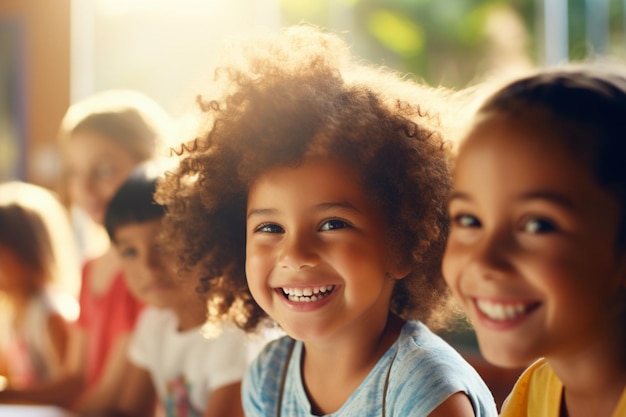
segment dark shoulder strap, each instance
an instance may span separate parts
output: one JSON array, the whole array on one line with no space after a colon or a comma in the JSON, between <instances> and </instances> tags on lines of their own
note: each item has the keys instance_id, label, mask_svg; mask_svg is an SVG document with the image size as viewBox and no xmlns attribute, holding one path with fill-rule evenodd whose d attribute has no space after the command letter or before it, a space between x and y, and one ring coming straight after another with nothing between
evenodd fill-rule
<instances>
[{"instance_id":1,"label":"dark shoulder strap","mask_svg":"<svg viewBox=\"0 0 626 417\"><path fill-rule=\"evenodd\" d=\"M276 416L279 417L281 416L282 402L283 394L286 381L287 372L294 348L296 340L292 339L287 354L283 368L281 378L278 395L277 401L277 405Z\"/></svg>"},{"instance_id":2,"label":"dark shoulder strap","mask_svg":"<svg viewBox=\"0 0 626 417\"><path fill-rule=\"evenodd\" d=\"M276 416L281 417L282 403L284 388L286 382L286 378L289 365L293 352L295 344L295 340L292 339L285 361L282 372L277 401L277 405ZM391 371L392 366L395 360L397 353L397 348L392 358L391 357L391 362L388 368L384 385L383 396L382 413L382 417L385 417L386 413L386 401L387 393Z\"/></svg>"},{"instance_id":3,"label":"dark shoulder strap","mask_svg":"<svg viewBox=\"0 0 626 417\"><path fill-rule=\"evenodd\" d=\"M390 378L391 370L393 364L397 355L399 348L398 346L395 351L392 358L388 368L384 385L382 405L382 417L386 417L386 403L388 387Z\"/></svg>"}]
</instances>

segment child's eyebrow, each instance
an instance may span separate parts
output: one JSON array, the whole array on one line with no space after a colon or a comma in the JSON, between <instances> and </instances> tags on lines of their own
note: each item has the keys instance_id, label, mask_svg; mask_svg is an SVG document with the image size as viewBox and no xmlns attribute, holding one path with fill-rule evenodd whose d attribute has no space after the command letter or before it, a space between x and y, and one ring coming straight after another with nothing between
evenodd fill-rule
<instances>
[{"instance_id":1,"label":"child's eyebrow","mask_svg":"<svg viewBox=\"0 0 626 417\"><path fill-rule=\"evenodd\" d=\"M278 213L277 209L264 208L261 208L257 209L253 209L247 212L247 219L248 219L255 216L261 216L274 215Z\"/></svg>"},{"instance_id":2,"label":"child's eyebrow","mask_svg":"<svg viewBox=\"0 0 626 417\"><path fill-rule=\"evenodd\" d=\"M316 211L323 211L336 208L339 208L353 211L360 212L360 211L357 207L350 203L346 201L342 201L338 202L333 202L323 203L316 206Z\"/></svg>"},{"instance_id":3,"label":"child's eyebrow","mask_svg":"<svg viewBox=\"0 0 626 417\"><path fill-rule=\"evenodd\" d=\"M519 200L523 201L540 200L545 200L555 204L571 210L575 208L575 204L572 200L561 194L547 190L539 190L525 193L520 196ZM462 200L466 201L471 199L470 195L464 192L458 191L453 191L448 198L448 204L454 200Z\"/></svg>"},{"instance_id":4,"label":"child's eyebrow","mask_svg":"<svg viewBox=\"0 0 626 417\"><path fill-rule=\"evenodd\" d=\"M537 190L539 191L534 191L523 194L520 199L523 200L546 200L553 203L568 209L574 209L575 205L573 201L562 194L553 192L548 190Z\"/></svg>"},{"instance_id":5,"label":"child's eyebrow","mask_svg":"<svg viewBox=\"0 0 626 417\"><path fill-rule=\"evenodd\" d=\"M468 194L464 192L458 191L453 191L449 196L447 201L448 205L451 201L456 200L470 200L470 198Z\"/></svg>"},{"instance_id":6,"label":"child's eyebrow","mask_svg":"<svg viewBox=\"0 0 626 417\"><path fill-rule=\"evenodd\" d=\"M332 202L322 203L315 206L314 211L321 212L332 209L337 208L354 211L359 213L361 212L357 207L350 203L346 201L342 201L338 202ZM274 215L278 214L279 210L272 208L259 208L248 211L247 215L247 219L256 216L263 216Z\"/></svg>"},{"instance_id":7,"label":"child's eyebrow","mask_svg":"<svg viewBox=\"0 0 626 417\"><path fill-rule=\"evenodd\" d=\"M113 238L113 242L116 246L125 245L129 246L128 245L132 244L132 241L128 241L130 240L126 238L115 238L114 240Z\"/></svg>"}]
</instances>

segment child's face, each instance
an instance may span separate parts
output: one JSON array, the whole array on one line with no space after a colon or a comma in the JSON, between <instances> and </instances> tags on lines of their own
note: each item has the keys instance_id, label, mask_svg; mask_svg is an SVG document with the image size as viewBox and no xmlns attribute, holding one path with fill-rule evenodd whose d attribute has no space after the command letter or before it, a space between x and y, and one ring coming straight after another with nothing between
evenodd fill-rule
<instances>
[{"instance_id":1,"label":"child's face","mask_svg":"<svg viewBox=\"0 0 626 417\"><path fill-rule=\"evenodd\" d=\"M28 276L30 272L27 267L14 250L0 243L0 291L10 293L14 293L23 291L27 288Z\"/></svg>"},{"instance_id":2,"label":"child's face","mask_svg":"<svg viewBox=\"0 0 626 417\"><path fill-rule=\"evenodd\" d=\"M107 204L115 192L128 176L137 163L133 157L125 150L107 138L95 132L81 131L73 134L65 154L65 160L69 194L71 201L86 211L96 223L103 224Z\"/></svg>"},{"instance_id":3,"label":"child's face","mask_svg":"<svg viewBox=\"0 0 626 417\"><path fill-rule=\"evenodd\" d=\"M159 307L172 307L177 300L178 293L183 290L173 279L173 274L171 266L156 245L156 238L161 226L161 219L154 220L120 226L115 231L114 240L121 262L127 284L134 296L143 303Z\"/></svg>"},{"instance_id":4,"label":"child's face","mask_svg":"<svg viewBox=\"0 0 626 417\"><path fill-rule=\"evenodd\" d=\"M394 278L400 275L392 266L386 241L387 223L382 213L362 185L356 171L332 160L317 160L307 160L296 168L273 168L261 175L252 186L248 197L246 271L249 287L256 301L288 334L300 340L326 340L339 336L353 337L355 332L365 332L387 318Z\"/></svg>"},{"instance_id":5,"label":"child's face","mask_svg":"<svg viewBox=\"0 0 626 417\"><path fill-rule=\"evenodd\" d=\"M598 340L606 340L618 322L611 312L619 286L624 284L624 260L617 255L616 238L619 221L619 206L615 199L596 184L590 172L550 137L546 122L539 120L516 121L509 117L491 114L474 128L461 148L454 177L454 189L449 205L452 227L443 263L443 272L452 291L461 302L475 328L482 353L491 363L511 367L523 366L539 357L559 357L579 354Z\"/></svg>"}]
</instances>

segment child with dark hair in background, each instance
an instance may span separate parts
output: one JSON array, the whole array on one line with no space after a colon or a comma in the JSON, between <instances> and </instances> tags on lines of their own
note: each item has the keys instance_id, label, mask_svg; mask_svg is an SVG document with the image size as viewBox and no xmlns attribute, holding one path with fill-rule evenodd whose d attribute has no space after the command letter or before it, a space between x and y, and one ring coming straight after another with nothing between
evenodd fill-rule
<instances>
[{"instance_id":1,"label":"child with dark hair in background","mask_svg":"<svg viewBox=\"0 0 626 417\"><path fill-rule=\"evenodd\" d=\"M168 207L165 223L168 238L184 268L200 272L214 322L229 318L250 332L273 320L289 335L270 343L256 359L243 381L243 405L247 416L307 416L331 414L337 416L496 416L493 397L476 372L458 353L425 326L438 327L449 313L447 289L439 271L447 230L444 202L450 187L449 154L438 119L447 120L439 110L453 105L451 94L403 80L394 74L353 62L345 43L337 37L308 26L297 26L275 36L229 49L235 54L231 64L216 71L225 84L224 96L204 103L208 125L199 138L183 147L184 157L176 171L160 184L156 199Z\"/></svg>"},{"instance_id":2,"label":"child with dark hair in background","mask_svg":"<svg viewBox=\"0 0 626 417\"><path fill-rule=\"evenodd\" d=\"M9 389L26 388L61 376L68 343L70 322L76 319L78 313L77 292L79 284L79 270L73 233L65 209L53 193L37 185L17 181L0 183L0 374L5 377Z\"/></svg>"},{"instance_id":3,"label":"child with dark hair in background","mask_svg":"<svg viewBox=\"0 0 626 417\"><path fill-rule=\"evenodd\" d=\"M443 272L452 290L464 307L475 329L482 354L491 363L505 367L529 366L518 381L503 407L501 416L556 417L565 416L626 417L626 163L626 70L594 65L571 65L564 68L547 69L509 84L490 97L480 108L475 121L460 147L449 208L452 227L443 264Z\"/></svg>"},{"instance_id":4,"label":"child with dark hair in background","mask_svg":"<svg viewBox=\"0 0 626 417\"><path fill-rule=\"evenodd\" d=\"M109 407L121 392L125 368L125 357L129 338L142 305L129 292L122 275L119 259L107 240L103 225L106 207L113 194L137 165L158 155L170 127L169 116L159 105L141 93L124 90L111 90L98 93L74 104L68 109L61 126L59 138L62 155L62 169L61 193L73 213L84 214L82 226L89 225L85 230L97 231L86 235L78 233L90 243L100 236L105 244L98 253L87 251L87 260L84 264L79 297L80 315L72 331L62 375L54 380L19 391L3 392L0 396L0 402L34 402L58 405L84 413L96 413Z\"/></svg>"},{"instance_id":5,"label":"child with dark hair in background","mask_svg":"<svg viewBox=\"0 0 626 417\"><path fill-rule=\"evenodd\" d=\"M158 176L154 165L146 165L136 170L114 195L107 209L105 220L106 229L120 257L126 282L131 291L146 307L141 313L129 345L128 355L130 362L115 410L117 416L149 416L157 397L160 407L168 417L185 416L219 417L224 416L243 416L240 396L241 380L247 368L249 351L245 333L236 328L224 329L216 336L208 339L200 330L206 319L206 303L195 290L198 284L193 279L181 280L174 276L173 262L162 247L157 246L157 236L161 230L161 221L165 213L164 207L155 203L153 198Z\"/></svg>"}]
</instances>

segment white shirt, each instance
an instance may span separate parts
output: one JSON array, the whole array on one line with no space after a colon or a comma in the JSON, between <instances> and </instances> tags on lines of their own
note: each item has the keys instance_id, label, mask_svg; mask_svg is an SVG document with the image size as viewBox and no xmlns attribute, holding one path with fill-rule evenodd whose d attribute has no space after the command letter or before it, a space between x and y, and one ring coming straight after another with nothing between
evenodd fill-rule
<instances>
[{"instance_id":1,"label":"white shirt","mask_svg":"<svg viewBox=\"0 0 626 417\"><path fill-rule=\"evenodd\" d=\"M226 328L215 338L209 339L201 333L201 327L182 332L178 331L178 319L171 310L146 307L140 314L129 348L129 359L133 364L150 372L155 390L166 411L168 416L181 415L181 410L191 415L200 415L205 408L212 390L241 380L246 370L252 353L245 332L234 328Z\"/></svg>"}]
</instances>

